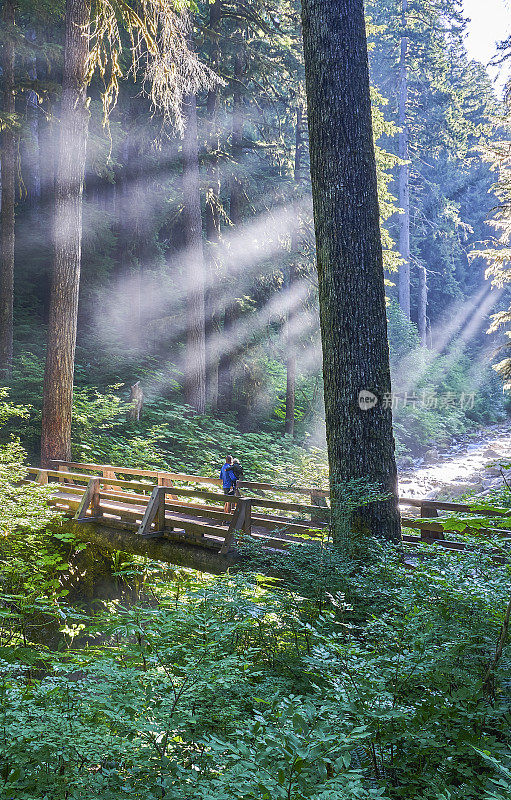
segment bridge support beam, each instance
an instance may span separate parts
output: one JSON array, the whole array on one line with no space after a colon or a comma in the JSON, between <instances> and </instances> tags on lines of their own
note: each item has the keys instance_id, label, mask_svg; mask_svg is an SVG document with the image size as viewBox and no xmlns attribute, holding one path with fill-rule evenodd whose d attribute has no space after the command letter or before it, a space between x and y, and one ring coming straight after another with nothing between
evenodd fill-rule
<instances>
[{"instance_id":1,"label":"bridge support beam","mask_svg":"<svg viewBox=\"0 0 511 800\"><path fill-rule=\"evenodd\" d=\"M119 530L105 522L96 521L88 518L86 523L72 521L63 523L79 540L93 543L111 552L119 551L148 557L158 561L185 567L212 574L221 574L232 568L240 569L242 565L242 559L236 550L221 554L208 549L182 543L163 538L152 538L141 536L135 531Z\"/></svg>"}]
</instances>

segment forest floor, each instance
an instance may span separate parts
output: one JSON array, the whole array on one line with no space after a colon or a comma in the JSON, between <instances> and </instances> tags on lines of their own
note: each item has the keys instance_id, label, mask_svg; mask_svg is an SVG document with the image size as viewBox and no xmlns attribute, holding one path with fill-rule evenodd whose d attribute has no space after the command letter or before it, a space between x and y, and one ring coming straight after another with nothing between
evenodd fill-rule
<instances>
[{"instance_id":1,"label":"forest floor","mask_svg":"<svg viewBox=\"0 0 511 800\"><path fill-rule=\"evenodd\" d=\"M444 450L431 449L411 468L400 471L399 482L400 494L404 496L423 497L434 499L456 499L467 494L484 495L503 485L504 481L498 462L503 459L509 459L511 452L511 421L507 421L466 436Z\"/></svg>"}]
</instances>

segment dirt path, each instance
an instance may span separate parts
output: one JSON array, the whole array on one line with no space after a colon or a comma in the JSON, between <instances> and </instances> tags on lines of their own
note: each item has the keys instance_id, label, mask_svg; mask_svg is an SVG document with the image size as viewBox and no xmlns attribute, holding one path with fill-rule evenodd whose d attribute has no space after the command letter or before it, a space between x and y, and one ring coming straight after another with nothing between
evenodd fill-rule
<instances>
[{"instance_id":1,"label":"dirt path","mask_svg":"<svg viewBox=\"0 0 511 800\"><path fill-rule=\"evenodd\" d=\"M503 483L499 469L490 464L503 458L511 460L511 421L481 431L478 437L457 444L445 452L429 451L429 463L420 464L409 469L400 471L399 489L401 496L454 499L467 492L483 493L488 490Z\"/></svg>"}]
</instances>

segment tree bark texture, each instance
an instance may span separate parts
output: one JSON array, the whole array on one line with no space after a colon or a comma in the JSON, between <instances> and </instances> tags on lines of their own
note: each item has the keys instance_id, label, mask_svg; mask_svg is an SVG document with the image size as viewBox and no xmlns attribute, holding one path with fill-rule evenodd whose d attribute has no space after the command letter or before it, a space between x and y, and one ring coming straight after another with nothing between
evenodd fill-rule
<instances>
[{"instance_id":1,"label":"tree bark texture","mask_svg":"<svg viewBox=\"0 0 511 800\"><path fill-rule=\"evenodd\" d=\"M292 307L287 314L286 325L287 329L286 344L286 406L285 429L286 434L293 436L295 423L295 399L296 377L296 333L293 329L293 324L296 313ZM294 173L294 181L297 189L299 189L302 178L303 119L303 110L301 104L297 104L296 113L295 144ZM292 259L289 269L287 285L288 291L291 292L298 276L296 262L298 246L298 234L294 227L291 242Z\"/></svg>"},{"instance_id":2,"label":"tree bark texture","mask_svg":"<svg viewBox=\"0 0 511 800\"><path fill-rule=\"evenodd\" d=\"M373 141L367 49L363 0L302 0L302 12L313 202L316 238L327 438L329 459L334 542L342 544L346 532L341 524L345 510L346 483L353 479L365 479L389 495L389 499L364 505L357 512L357 523L366 532L391 540L400 540L400 521L397 502L397 480L391 410L387 401L391 388L375 158ZM363 392L372 393L378 401L373 405L363 403Z\"/></svg>"},{"instance_id":3,"label":"tree bark texture","mask_svg":"<svg viewBox=\"0 0 511 800\"><path fill-rule=\"evenodd\" d=\"M403 262L399 267L398 287L399 297L399 304L403 313L408 320L410 319L410 215L408 145L407 103L408 88L407 77L407 63L408 39L406 32L408 0L402 0L402 11L401 20L402 30L400 46L399 85L398 111L399 137L399 156L404 163L399 166L398 183L398 193L399 205L403 213L399 214L399 251Z\"/></svg>"},{"instance_id":4,"label":"tree bark texture","mask_svg":"<svg viewBox=\"0 0 511 800\"><path fill-rule=\"evenodd\" d=\"M422 347L427 347L427 295L428 291L427 286L427 272L425 266L421 264L419 268L418 317L418 328Z\"/></svg>"},{"instance_id":5,"label":"tree bark texture","mask_svg":"<svg viewBox=\"0 0 511 800\"><path fill-rule=\"evenodd\" d=\"M49 318L47 355L44 380L41 461L44 466L52 459L71 460L71 429L73 386L80 275L82 232L82 203L89 117L87 101L86 68L89 48L88 41L91 8L89 0L67 0L63 82L59 147L55 191L54 256Z\"/></svg>"},{"instance_id":6,"label":"tree bark texture","mask_svg":"<svg viewBox=\"0 0 511 800\"><path fill-rule=\"evenodd\" d=\"M218 166L219 134L217 117L219 88L217 82L209 89L207 99L208 141L209 160L208 167L208 185L205 209L205 232L209 247L208 269L210 276L209 287L206 293L206 403L212 411L217 411L218 403L219 362L216 344L207 346L218 338L220 327L220 319L216 308L218 279L216 275L216 257L215 248L220 238L220 174ZM210 6L209 30L212 40L210 62L212 70L218 73L220 56L219 37L222 9L220 0L215 0Z\"/></svg>"},{"instance_id":7,"label":"tree bark texture","mask_svg":"<svg viewBox=\"0 0 511 800\"><path fill-rule=\"evenodd\" d=\"M185 257L184 262L187 305L187 332L185 366L185 392L186 402L198 413L204 413L206 401L205 317L204 260L202 233L202 221L200 199L196 99L194 95L189 95L185 101L186 124L183 139L183 204L185 247Z\"/></svg>"},{"instance_id":8,"label":"tree bark texture","mask_svg":"<svg viewBox=\"0 0 511 800\"><path fill-rule=\"evenodd\" d=\"M13 344L14 259L15 239L15 207L17 144L18 135L15 127L9 123L2 134L1 166L2 170L2 197L0 223L0 376L8 378L12 368ZM15 78L14 74L15 58L14 39L8 34L14 29L16 5L12 0L5 0L2 18L7 33L2 50L2 67L4 88L3 95L3 109L6 115L15 115Z\"/></svg>"}]
</instances>

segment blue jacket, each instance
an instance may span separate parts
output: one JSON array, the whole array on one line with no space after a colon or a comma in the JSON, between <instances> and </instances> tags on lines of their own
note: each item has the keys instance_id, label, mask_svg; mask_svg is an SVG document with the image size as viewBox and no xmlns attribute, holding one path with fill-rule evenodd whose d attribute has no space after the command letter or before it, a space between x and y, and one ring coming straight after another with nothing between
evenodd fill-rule
<instances>
[{"instance_id":1,"label":"blue jacket","mask_svg":"<svg viewBox=\"0 0 511 800\"><path fill-rule=\"evenodd\" d=\"M230 464L225 463L222 467L220 473L220 477L223 483L223 489L229 489L236 484L236 477L234 473Z\"/></svg>"}]
</instances>

